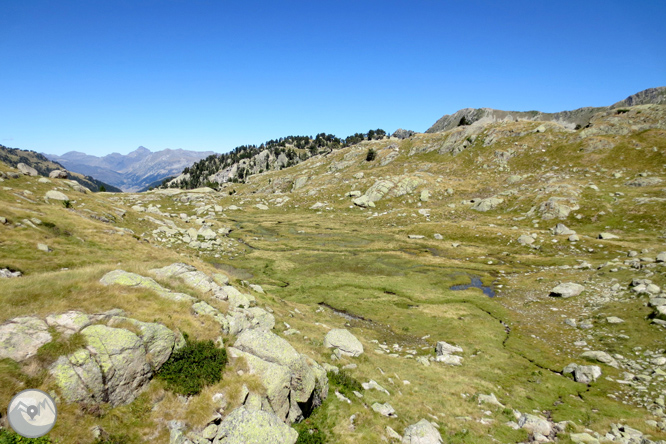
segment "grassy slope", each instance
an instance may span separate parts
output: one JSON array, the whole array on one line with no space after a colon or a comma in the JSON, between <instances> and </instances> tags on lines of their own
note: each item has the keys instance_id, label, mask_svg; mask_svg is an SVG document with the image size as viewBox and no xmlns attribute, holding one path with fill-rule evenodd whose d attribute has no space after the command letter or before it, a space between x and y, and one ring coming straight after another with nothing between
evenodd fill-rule
<instances>
[{"instance_id":1,"label":"grassy slope","mask_svg":"<svg viewBox=\"0 0 666 444\"><path fill-rule=\"evenodd\" d=\"M508 135L487 148L480 139L456 157L435 151L408 156L412 147L442 145L445 134L419 135L412 140L367 142L289 169L255 176L247 185L230 186L207 200L225 208L234 203L244 210L217 212L215 225L234 227L228 247L208 255L175 243L168 249L149 234L156 226L128 207L139 201L159 205L164 212L193 214L194 206L155 192L140 196L78 195L72 211L40 199L51 187L28 177L4 182L11 190L0 189L0 213L15 222L29 216L54 223L58 229L0 226L0 263L25 272L23 279L3 281L1 320L24 314L42 315L72 309L99 311L117 307L140 320L156 320L204 339L218 336L210 324L192 317L187 306L172 305L147 292L104 287L96 283L105 271L117 268L144 273L149 268L183 260L211 273L220 262L231 274L263 285L269 294L258 299L275 310L279 334L289 326L301 332L288 338L295 347L321 361L329 362L330 351L322 348L326 327L349 327L365 345L365 355L341 362L359 364L351 373L359 381L376 380L392 393L365 392L364 404L389 401L400 415L394 419L379 417L354 398L351 406L332 397L317 415L334 442L377 442L388 424L401 434L405 426L424 418L436 420L450 442L518 442L526 433L503 426L512 412L478 405L474 395L493 392L507 407L526 412L536 410L605 434L611 422L623 422L663 438L656 430L645 430L646 409L612 400L606 395L623 389L608 377L620 379L620 372L604 365L604 376L589 388L556 374L569 362L581 362L573 342L584 338L591 347L632 356L634 347L659 349L664 334L645 319L649 311L640 298L599 303L612 278L624 285L641 273L634 270L581 270L553 268L585 260L597 265L633 250L649 249L653 255L665 249L662 236L666 227L662 202L637 204L633 198L665 197L661 186L635 188L623 183L644 171L663 178L666 161L666 134L658 129L622 136L606 136L616 147L589 151L575 133L550 129L544 133L531 132L539 123L520 122L492 125ZM193 423L203 423L211 413L210 395L225 385L232 391L256 382L230 368L223 382L184 406L156 383L132 405L106 411L98 419L75 406L65 406L53 434L70 442L90 442L88 427L97 422L112 432L128 431L137 442L157 430L164 439L163 419L186 417ZM352 189L365 191L376 179L408 174L426 181L414 194L380 200L372 211L353 208L345 193ZM550 196L575 195L581 208L564 222L583 237L574 246L561 237L555 244L547 230L557 223L523 214ZM410 349L418 356L431 354L438 339L463 346L464 366L421 365L404 357ZM0 397L5 400L25 383L51 388L51 381L36 372L2 363ZM489 196L508 190L517 190L497 209L484 214L471 211L461 200ZM485 284L502 285L498 298L488 299L478 290L453 292L448 288L467 279L468 274L481 276ZM577 299L559 300L546 296L556 281L586 282L587 291ZM580 317L583 310L599 326L591 333L564 326L563 317ZM112 225L89 219L86 208L100 214L113 213L115 207L129 210ZM537 232L541 251L517 245L516 238L526 232ZM400 156L385 167L378 166L389 143L400 144ZM355 150L360 154L352 165L335 173L328 166ZM367 318L350 321L316 304L322 302ZM430 208L429 220L418 213L418 191L429 188L433 196L419 208ZM299 176L313 177L303 189L289 193L289 180ZM625 119L649 118L651 107L640 107L620 116ZM372 340L403 348L397 358L381 352ZM628 321L621 326L602 326L604 316L617 315ZM622 235L618 241L600 241L593 238L602 230ZM369 164L363 155L370 145L378 150L378 160ZM506 165L499 164L495 151L514 151ZM47 255L35 249L37 241L47 243L55 250ZM314 202L326 202L332 210L309 210ZM31 190L30 202L16 196L17 190ZM116 235L116 227L130 228L135 234ZM664 286L663 268L651 279ZM286 196L291 200L277 208L274 199ZM406 234L423 234L424 240L408 240ZM524 176L518 183L508 184L508 176ZM257 202L267 202L270 210L255 209ZM356 414L355 431L349 428L350 415ZM483 418L495 420L488 426L477 421ZM432 239L435 232L444 235L442 242ZM622 179L611 176L621 169ZM362 170L364 179L352 178ZM584 187L594 183L600 191ZM621 331L630 339L616 338ZM154 412L153 403L162 398Z\"/></svg>"}]
</instances>

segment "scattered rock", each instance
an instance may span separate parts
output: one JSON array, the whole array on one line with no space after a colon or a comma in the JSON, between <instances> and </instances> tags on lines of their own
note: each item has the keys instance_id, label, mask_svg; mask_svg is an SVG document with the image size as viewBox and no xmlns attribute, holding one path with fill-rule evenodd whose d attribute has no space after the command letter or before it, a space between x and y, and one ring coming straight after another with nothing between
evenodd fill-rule
<instances>
[{"instance_id":1,"label":"scattered rock","mask_svg":"<svg viewBox=\"0 0 666 444\"><path fill-rule=\"evenodd\" d=\"M528 235L521 235L518 239L518 243L522 245L532 245L535 241L535 240L532 236Z\"/></svg>"},{"instance_id":2,"label":"scattered rock","mask_svg":"<svg viewBox=\"0 0 666 444\"><path fill-rule=\"evenodd\" d=\"M586 289L582 285L575 283L562 283L553 288L550 293L550 296L567 298L576 296L582 293Z\"/></svg>"},{"instance_id":3,"label":"scattered rock","mask_svg":"<svg viewBox=\"0 0 666 444\"><path fill-rule=\"evenodd\" d=\"M65 171L61 170L54 170L49 173L49 177L55 179L66 179L68 178L68 174Z\"/></svg>"},{"instance_id":4,"label":"scattered rock","mask_svg":"<svg viewBox=\"0 0 666 444\"><path fill-rule=\"evenodd\" d=\"M563 371L563 375L572 374L575 381L578 382L588 384L591 382L595 381L601 376L602 372L600 366L580 366L573 363L566 366Z\"/></svg>"},{"instance_id":5,"label":"scattered rock","mask_svg":"<svg viewBox=\"0 0 666 444\"><path fill-rule=\"evenodd\" d=\"M433 426L427 419L422 419L415 424L409 426L405 429L402 444L441 444L443 441L440 433L435 426Z\"/></svg>"},{"instance_id":6,"label":"scattered rock","mask_svg":"<svg viewBox=\"0 0 666 444\"><path fill-rule=\"evenodd\" d=\"M23 175L30 176L38 176L39 174L36 169L33 168L23 163L18 163L16 167Z\"/></svg>"},{"instance_id":7,"label":"scattered rock","mask_svg":"<svg viewBox=\"0 0 666 444\"><path fill-rule=\"evenodd\" d=\"M576 234L575 231L572 230L567 227L563 224L562 223L558 223L553 229L553 234L556 235L563 235L568 236Z\"/></svg>"},{"instance_id":8,"label":"scattered rock","mask_svg":"<svg viewBox=\"0 0 666 444\"><path fill-rule=\"evenodd\" d=\"M381 404L376 402L374 403L373 403L371 407L375 412L379 413L384 416L391 417L397 417L397 415L393 407L388 403Z\"/></svg>"},{"instance_id":9,"label":"scattered rock","mask_svg":"<svg viewBox=\"0 0 666 444\"><path fill-rule=\"evenodd\" d=\"M44 252L48 252L46 253L53 251L46 244L40 243L37 244L37 249Z\"/></svg>"},{"instance_id":10,"label":"scattered rock","mask_svg":"<svg viewBox=\"0 0 666 444\"><path fill-rule=\"evenodd\" d=\"M599 240L600 239L607 240L615 239L619 239L619 236L609 233L603 232L598 235Z\"/></svg>"},{"instance_id":11,"label":"scattered rock","mask_svg":"<svg viewBox=\"0 0 666 444\"><path fill-rule=\"evenodd\" d=\"M326 335L324 339L324 346L328 348L335 348L339 349L341 354L354 357L360 356L364 351L363 345L361 343L352 333L345 329L331 329Z\"/></svg>"},{"instance_id":12,"label":"scattered rock","mask_svg":"<svg viewBox=\"0 0 666 444\"><path fill-rule=\"evenodd\" d=\"M2 269L0 269L0 278L14 278L21 277L22 275L21 271L16 271L12 272L12 271L6 268Z\"/></svg>"},{"instance_id":13,"label":"scattered rock","mask_svg":"<svg viewBox=\"0 0 666 444\"><path fill-rule=\"evenodd\" d=\"M619 364L612 356L605 352L601 351L587 351L583 353L580 356L586 359L600 362L606 364L615 368L619 368Z\"/></svg>"},{"instance_id":14,"label":"scattered rock","mask_svg":"<svg viewBox=\"0 0 666 444\"><path fill-rule=\"evenodd\" d=\"M483 199L476 201L475 202L471 209L477 211L484 212L489 211L494 209L504 202L503 198L493 197L489 198Z\"/></svg>"},{"instance_id":15,"label":"scattered rock","mask_svg":"<svg viewBox=\"0 0 666 444\"><path fill-rule=\"evenodd\" d=\"M45 197L48 203L49 198L50 200L54 200L65 201L70 199L63 193L55 190L54 190L53 190L46 192Z\"/></svg>"}]
</instances>

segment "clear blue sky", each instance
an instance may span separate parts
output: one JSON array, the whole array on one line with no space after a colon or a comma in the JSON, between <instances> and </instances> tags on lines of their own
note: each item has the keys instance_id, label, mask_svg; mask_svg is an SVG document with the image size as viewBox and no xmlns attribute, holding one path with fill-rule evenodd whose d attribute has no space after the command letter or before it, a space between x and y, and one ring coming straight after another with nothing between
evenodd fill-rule
<instances>
[{"instance_id":1,"label":"clear blue sky","mask_svg":"<svg viewBox=\"0 0 666 444\"><path fill-rule=\"evenodd\" d=\"M400 127L423 132L443 115L465 107L491 107L499 109L557 111L579 107L608 105L646 88L666 85L666 1L577 1L323 0L295 1L150 0L14 1L0 2L0 61L0 145L58 154L74 150L100 155L116 152L126 153L142 145L154 151L169 148L225 152L240 144L257 144L277 136L332 133L341 137L379 127L391 132Z\"/></svg>"}]
</instances>

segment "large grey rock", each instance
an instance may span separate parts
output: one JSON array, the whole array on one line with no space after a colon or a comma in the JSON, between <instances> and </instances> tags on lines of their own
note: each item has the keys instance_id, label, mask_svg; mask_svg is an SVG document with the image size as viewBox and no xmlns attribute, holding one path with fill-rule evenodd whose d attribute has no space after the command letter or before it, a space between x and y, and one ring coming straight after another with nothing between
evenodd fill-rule
<instances>
[{"instance_id":1,"label":"large grey rock","mask_svg":"<svg viewBox=\"0 0 666 444\"><path fill-rule=\"evenodd\" d=\"M246 353L231 346L228 350L232 358L244 358L250 374L257 375L266 390L266 395L275 414L283 421L287 418L291 406L289 396L291 389L291 372L287 367L274 363L266 361L249 353Z\"/></svg>"},{"instance_id":2,"label":"large grey rock","mask_svg":"<svg viewBox=\"0 0 666 444\"><path fill-rule=\"evenodd\" d=\"M567 227L563 224L562 223L558 223L554 228L553 230L553 234L556 235L564 235L568 236L570 235L577 234L572 230Z\"/></svg>"},{"instance_id":3,"label":"large grey rock","mask_svg":"<svg viewBox=\"0 0 666 444\"><path fill-rule=\"evenodd\" d=\"M444 341L439 341L436 345L436 352L437 356L456 353L462 353L463 351L462 347L452 345Z\"/></svg>"},{"instance_id":4,"label":"large grey rock","mask_svg":"<svg viewBox=\"0 0 666 444\"><path fill-rule=\"evenodd\" d=\"M532 245L535 241L534 237L531 237L533 236L522 234L518 239L518 243L522 245Z\"/></svg>"},{"instance_id":5,"label":"large grey rock","mask_svg":"<svg viewBox=\"0 0 666 444\"><path fill-rule=\"evenodd\" d=\"M297 420L301 412L299 403L304 404L304 408L313 408L312 403L321 403L327 394L313 392L318 387L323 388L325 384L317 379L321 377L326 378L325 371L315 371L312 367L313 361L308 361L305 356L299 354L287 341L271 332L257 329L244 330L236 340L234 347L268 362L274 363L288 368L291 374L290 391L291 409L294 411L289 414L290 420Z\"/></svg>"},{"instance_id":6,"label":"large grey rock","mask_svg":"<svg viewBox=\"0 0 666 444\"><path fill-rule=\"evenodd\" d=\"M32 176L38 176L39 174L36 169L33 168L23 163L19 163L17 164L17 168L23 175Z\"/></svg>"},{"instance_id":7,"label":"large grey rock","mask_svg":"<svg viewBox=\"0 0 666 444\"><path fill-rule=\"evenodd\" d=\"M551 435L552 429L552 424L546 419L540 416L525 413L521 415L518 421L519 427L526 430L530 433L535 434L539 434L545 436Z\"/></svg>"},{"instance_id":8,"label":"large grey rock","mask_svg":"<svg viewBox=\"0 0 666 444\"><path fill-rule=\"evenodd\" d=\"M355 205L364 208L374 208L375 206L374 202L366 195L361 196L353 199L352 202Z\"/></svg>"},{"instance_id":9,"label":"large grey rock","mask_svg":"<svg viewBox=\"0 0 666 444\"><path fill-rule=\"evenodd\" d=\"M661 263L666 262L666 252L661 252L657 255L656 260L656 262L660 262Z\"/></svg>"},{"instance_id":10,"label":"large grey rock","mask_svg":"<svg viewBox=\"0 0 666 444\"><path fill-rule=\"evenodd\" d=\"M503 198L493 197L479 200L470 208L473 210L484 212L494 209L504 202Z\"/></svg>"},{"instance_id":11,"label":"large grey rock","mask_svg":"<svg viewBox=\"0 0 666 444\"><path fill-rule=\"evenodd\" d=\"M324 346L328 348L338 348L343 355L355 357L359 356L363 353L364 349L361 343L352 333L345 329L331 329L326 335L324 339Z\"/></svg>"},{"instance_id":12,"label":"large grey rock","mask_svg":"<svg viewBox=\"0 0 666 444\"><path fill-rule=\"evenodd\" d=\"M61 356L53 365L50 370L65 399L71 402L107 402L114 406L122 405L133 401L152 376L153 371L147 359L146 349L143 340L128 330L100 325L92 325L80 331L87 343L86 349L81 349L68 356Z\"/></svg>"},{"instance_id":13,"label":"large grey rock","mask_svg":"<svg viewBox=\"0 0 666 444\"><path fill-rule=\"evenodd\" d=\"M270 412L251 410L243 406L238 408L233 411L223 420L218 429L218 433L214 442L221 444L294 444L298 438L298 433L293 429L284 423L275 415Z\"/></svg>"},{"instance_id":14,"label":"large grey rock","mask_svg":"<svg viewBox=\"0 0 666 444\"><path fill-rule=\"evenodd\" d=\"M600 239L605 240L619 239L619 236L610 233L604 232L603 232L598 235L599 240Z\"/></svg>"},{"instance_id":15,"label":"large grey rock","mask_svg":"<svg viewBox=\"0 0 666 444\"><path fill-rule=\"evenodd\" d=\"M441 435L437 428L424 418L415 424L409 426L405 429L401 444L439 444L443 443Z\"/></svg>"},{"instance_id":16,"label":"large grey rock","mask_svg":"<svg viewBox=\"0 0 666 444\"><path fill-rule=\"evenodd\" d=\"M52 341L52 337L48 330L48 325L43 321L35 317L18 317L8 321L0 326L0 359L4 358L8 358L18 362L23 361L35 355L40 347Z\"/></svg>"},{"instance_id":17,"label":"large grey rock","mask_svg":"<svg viewBox=\"0 0 666 444\"><path fill-rule=\"evenodd\" d=\"M162 268L154 269L149 270L149 273L157 278L163 279L168 278L181 276L184 273L196 271L196 268L190 265L183 263L175 263L168 266Z\"/></svg>"},{"instance_id":18,"label":"large grey rock","mask_svg":"<svg viewBox=\"0 0 666 444\"><path fill-rule=\"evenodd\" d=\"M372 410L384 416L391 417L397 417L397 415L394 408L388 403L381 404L376 402L371 405Z\"/></svg>"},{"instance_id":19,"label":"large grey rock","mask_svg":"<svg viewBox=\"0 0 666 444\"><path fill-rule=\"evenodd\" d=\"M45 198L48 200L55 200L64 201L69 200L68 196L63 193L59 191L54 190L50 190L45 194Z\"/></svg>"},{"instance_id":20,"label":"large grey rock","mask_svg":"<svg viewBox=\"0 0 666 444\"><path fill-rule=\"evenodd\" d=\"M575 364L569 364L564 368L563 373L564 375L568 374L572 374L576 382L588 384L591 382L595 381L601 376L602 372L600 366L582 366Z\"/></svg>"},{"instance_id":21,"label":"large grey rock","mask_svg":"<svg viewBox=\"0 0 666 444\"><path fill-rule=\"evenodd\" d=\"M54 170L49 173L49 177L55 179L66 179L68 178L68 174L65 171L61 170Z\"/></svg>"},{"instance_id":22,"label":"large grey rock","mask_svg":"<svg viewBox=\"0 0 666 444\"><path fill-rule=\"evenodd\" d=\"M550 296L560 297L567 298L579 295L585 289L582 285L575 283L562 283L553 288L550 293Z\"/></svg>"},{"instance_id":23,"label":"large grey rock","mask_svg":"<svg viewBox=\"0 0 666 444\"><path fill-rule=\"evenodd\" d=\"M583 353L580 356L589 360L601 362L616 368L619 368L619 364L612 356L605 352L601 351L587 351Z\"/></svg>"},{"instance_id":24,"label":"large grey rock","mask_svg":"<svg viewBox=\"0 0 666 444\"><path fill-rule=\"evenodd\" d=\"M579 209L579 205L570 199L558 197L552 197L539 205L538 210L543 220L560 219L564 219L568 217L571 212Z\"/></svg>"},{"instance_id":25,"label":"large grey rock","mask_svg":"<svg viewBox=\"0 0 666 444\"><path fill-rule=\"evenodd\" d=\"M400 128L395 131L391 136L391 137L395 137L400 139L404 139L409 138L415 134L415 132L414 131L402 129Z\"/></svg>"},{"instance_id":26,"label":"large grey rock","mask_svg":"<svg viewBox=\"0 0 666 444\"><path fill-rule=\"evenodd\" d=\"M178 344L184 345L184 340L178 335L162 324L143 322L130 318L117 316L113 318L108 324L112 326L119 324L126 323L134 325L138 330L138 334L142 341L147 355L147 359L154 371L158 371L171 355L174 350L178 348Z\"/></svg>"}]
</instances>

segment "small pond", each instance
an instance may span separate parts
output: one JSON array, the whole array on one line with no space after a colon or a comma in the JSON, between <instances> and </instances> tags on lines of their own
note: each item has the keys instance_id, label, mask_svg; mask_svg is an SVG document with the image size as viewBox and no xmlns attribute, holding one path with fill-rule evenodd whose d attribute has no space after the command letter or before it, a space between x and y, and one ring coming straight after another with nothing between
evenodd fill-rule
<instances>
[{"instance_id":1,"label":"small pond","mask_svg":"<svg viewBox=\"0 0 666 444\"><path fill-rule=\"evenodd\" d=\"M481 279L477 276L471 276L470 274L471 283L465 284L454 285L449 288L452 290L465 290L469 288L477 288L481 289L483 293L489 297L493 297L496 295L495 292L491 286L483 286Z\"/></svg>"}]
</instances>

